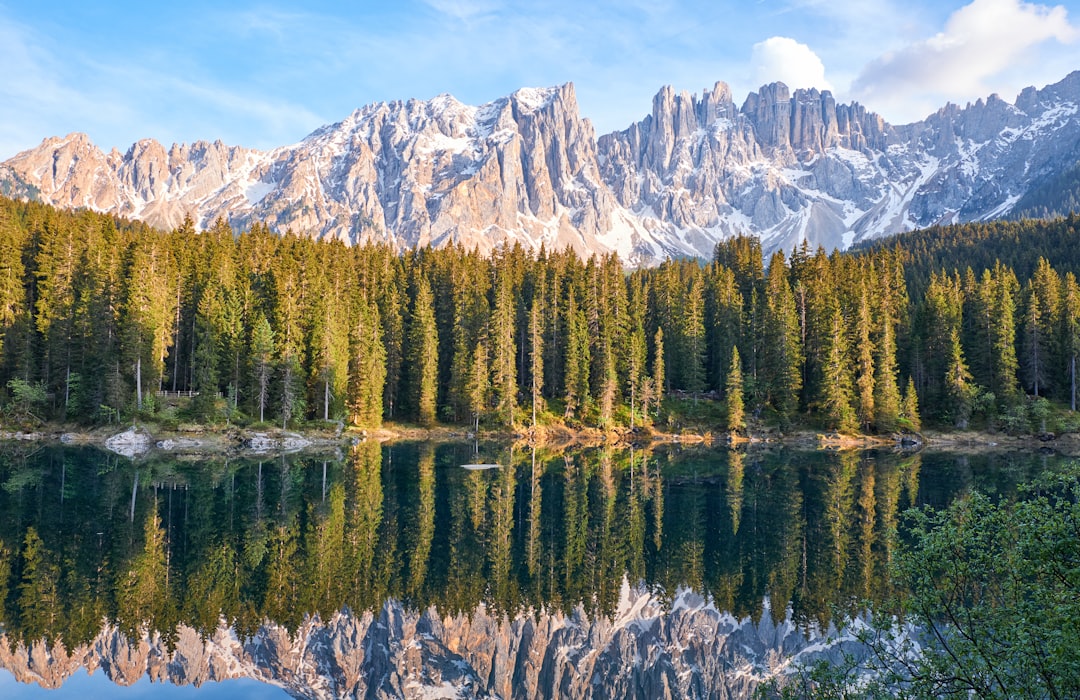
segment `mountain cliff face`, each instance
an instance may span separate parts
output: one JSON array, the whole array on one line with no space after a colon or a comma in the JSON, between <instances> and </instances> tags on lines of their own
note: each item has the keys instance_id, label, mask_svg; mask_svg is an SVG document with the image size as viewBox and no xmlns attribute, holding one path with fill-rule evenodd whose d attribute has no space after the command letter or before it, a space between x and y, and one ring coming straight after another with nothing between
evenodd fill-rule
<instances>
[{"instance_id":1,"label":"mountain cliff face","mask_svg":"<svg viewBox=\"0 0 1080 700\"><path fill-rule=\"evenodd\" d=\"M749 698L760 681L782 672L791 662L839 655L853 642L826 642L821 634L803 634L788 619L776 627L766 609L759 624L721 613L692 592L683 591L666 611L657 598L625 585L616 615L591 619L582 612L501 616L481 607L469 615L441 616L433 609L418 614L389 601L378 614L340 612L326 622L310 618L294 634L268 622L249 640L241 641L223 627L207 640L183 625L171 652L156 634L132 641L113 627L106 627L90 644L70 650L40 642L31 646L0 644L0 665L21 681L55 689L82 667L92 672L100 668L115 684L131 685L142 677L184 685L248 677L278 686L297 698L373 697L380 698L459 697L671 698L676 697Z\"/></svg>"},{"instance_id":2,"label":"mountain cliff face","mask_svg":"<svg viewBox=\"0 0 1080 700\"><path fill-rule=\"evenodd\" d=\"M803 241L841 250L858 241L935 224L1003 217L1038 182L1074 166L1080 155L1080 71L1042 90L1027 87L1011 105L995 95L962 108L950 104L921 122L894 127L858 104L837 104L829 91L791 90L779 82L762 87L737 107L724 82L697 96L664 88L654 97L651 114L625 130L597 138L589 121L580 117L572 84L546 89L525 89L480 107L463 105L450 96L370 105L292 145L265 152L204 142L167 148L149 139L106 155L81 134L51 139L0 164L0 191L65 207L87 207L172 228L189 215L203 227L222 216L238 229L260 220L274 229L357 243L377 239L402 248L455 242L487 252L514 241L533 249L570 247L581 254L617 252L627 264L649 263L670 255L709 256L716 241L739 233L761 236L765 250L789 249Z\"/></svg>"}]
</instances>

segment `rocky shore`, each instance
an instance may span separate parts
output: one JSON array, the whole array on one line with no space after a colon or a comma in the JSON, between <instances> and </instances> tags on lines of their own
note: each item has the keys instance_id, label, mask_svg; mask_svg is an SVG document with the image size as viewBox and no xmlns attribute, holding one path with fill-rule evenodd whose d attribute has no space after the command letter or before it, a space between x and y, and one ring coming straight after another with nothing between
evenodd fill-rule
<instances>
[{"instance_id":1,"label":"rocky shore","mask_svg":"<svg viewBox=\"0 0 1080 700\"><path fill-rule=\"evenodd\" d=\"M348 428L341 424L328 424L326 428L292 430L209 426L191 424L168 430L150 424L136 424L120 430L115 426L103 426L89 430L62 425L46 424L35 430L5 430L0 425L0 443L59 443L73 445L91 445L133 458L156 453L264 455L342 449L366 439L386 443L401 441L507 441L558 449L606 445L645 447L665 444L722 446L744 449L786 448L841 450L855 449L944 450L967 452L990 450L1040 451L1080 457L1080 434L1013 435L979 431L926 432L921 434L857 435L818 432L804 429L785 432L774 430L752 431L747 435L688 430L675 433L650 429L602 431L590 428L576 429L561 424L533 429L471 432L456 426L421 427L407 424L387 424L376 430Z\"/></svg>"}]
</instances>

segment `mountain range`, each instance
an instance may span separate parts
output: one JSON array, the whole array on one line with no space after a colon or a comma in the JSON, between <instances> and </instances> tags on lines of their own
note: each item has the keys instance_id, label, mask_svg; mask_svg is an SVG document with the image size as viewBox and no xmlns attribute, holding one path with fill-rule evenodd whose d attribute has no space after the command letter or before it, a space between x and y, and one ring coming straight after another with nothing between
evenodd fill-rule
<instances>
[{"instance_id":1,"label":"mountain range","mask_svg":"<svg viewBox=\"0 0 1080 700\"><path fill-rule=\"evenodd\" d=\"M617 252L627 265L650 264L669 256L710 257L716 242L739 233L761 237L764 250L791 249L804 241L830 249L930 225L986 220L1008 216L1024 196L1075 168L1080 157L1080 73L1041 89L1027 87L1010 104L995 94L962 108L950 103L922 121L896 127L857 103L839 105L829 91L791 90L780 82L763 86L737 107L725 82L696 96L664 87L654 98L650 114L624 130L597 137L590 121L580 115L573 84L543 89L526 88L477 108L450 97L371 104L289 146L263 151L205 141L168 147L146 138L124 152L103 152L82 133L48 139L0 164L0 194L37 199L61 207L85 207L171 229L190 217L198 228L222 218L239 230L261 221L272 230L356 243L381 240L399 249L455 243L487 253L516 241L531 249L569 247L582 254Z\"/></svg>"},{"instance_id":2,"label":"mountain range","mask_svg":"<svg viewBox=\"0 0 1080 700\"><path fill-rule=\"evenodd\" d=\"M734 618L685 588L669 603L646 590L623 583L618 609L613 616L587 615L580 606L570 613L543 611L500 613L484 606L458 615L442 615L434 608L417 611L391 599L379 610L352 613L345 608L324 621L309 616L294 633L269 621L245 639L223 625L204 634L181 624L171 645L158 632L148 631L133 639L109 623L89 642L68 648L61 641L50 646L43 639L28 646L0 635L0 668L10 672L18 682L57 689L82 668L93 674L98 668L116 685L129 686L142 679L183 685L248 678L281 688L294 698L529 698L555 695L566 698L647 698L714 697L734 700L751 697L762 682L792 671L797 663L840 662L844 653L865 653L851 633L796 624L789 609L784 619L775 624L767 607L758 621Z\"/></svg>"}]
</instances>

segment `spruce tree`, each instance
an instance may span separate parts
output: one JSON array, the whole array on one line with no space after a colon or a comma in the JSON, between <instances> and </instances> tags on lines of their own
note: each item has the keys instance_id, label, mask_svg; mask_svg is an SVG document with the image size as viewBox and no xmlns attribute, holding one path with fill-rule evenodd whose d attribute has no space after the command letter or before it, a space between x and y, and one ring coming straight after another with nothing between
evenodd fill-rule
<instances>
[{"instance_id":1,"label":"spruce tree","mask_svg":"<svg viewBox=\"0 0 1080 700\"><path fill-rule=\"evenodd\" d=\"M860 295L857 316L855 320L855 345L854 352L856 360L856 386L857 390L856 413L863 430L867 431L877 419L875 403L875 372L874 361L875 349L871 340L872 324L870 305L867 292L864 288Z\"/></svg>"},{"instance_id":2,"label":"spruce tree","mask_svg":"<svg viewBox=\"0 0 1080 700\"><path fill-rule=\"evenodd\" d=\"M1071 412L1076 410L1077 394L1077 361L1080 354L1080 287L1074 274L1070 272L1065 275L1062 294L1059 332L1059 345L1061 349L1061 362L1059 368L1067 378L1069 403Z\"/></svg>"},{"instance_id":3,"label":"spruce tree","mask_svg":"<svg viewBox=\"0 0 1080 700\"><path fill-rule=\"evenodd\" d=\"M512 426L517 405L517 388L514 297L511 276L508 263L503 262L503 269L498 272L493 310L490 328L492 387L495 403L496 414L504 426Z\"/></svg>"},{"instance_id":4,"label":"spruce tree","mask_svg":"<svg viewBox=\"0 0 1080 700\"><path fill-rule=\"evenodd\" d=\"M252 332L250 357L252 366L252 372L254 405L258 408L259 422L265 422L265 410L269 402L270 394L270 385L273 372L273 358L275 353L274 332L264 314L259 312L256 317Z\"/></svg>"},{"instance_id":5,"label":"spruce tree","mask_svg":"<svg viewBox=\"0 0 1080 700\"><path fill-rule=\"evenodd\" d=\"M681 372L681 388L696 395L705 388L705 345L703 281L699 266L695 265L691 269L691 275L681 308L680 323L681 350L678 365Z\"/></svg>"},{"instance_id":6,"label":"spruce tree","mask_svg":"<svg viewBox=\"0 0 1080 700\"><path fill-rule=\"evenodd\" d=\"M438 340L431 289L427 279L420 273L415 282L415 293L411 311L407 345L410 386L410 402L414 418L422 425L429 426L434 423L436 415L438 365Z\"/></svg>"},{"instance_id":7,"label":"spruce tree","mask_svg":"<svg viewBox=\"0 0 1080 700\"><path fill-rule=\"evenodd\" d=\"M543 319L540 306L540 296L535 296L530 314L529 332L530 344L531 378L531 390L532 428L536 428L538 408L542 410L544 378L543 351Z\"/></svg>"},{"instance_id":8,"label":"spruce tree","mask_svg":"<svg viewBox=\"0 0 1080 700\"><path fill-rule=\"evenodd\" d=\"M991 278L993 287L992 324L993 371L991 388L998 397L1009 405L1015 404L1022 396L1018 380L1018 370L1019 366L1016 349L1016 308L1015 299L1019 285L1013 271L997 262Z\"/></svg>"},{"instance_id":9,"label":"spruce tree","mask_svg":"<svg viewBox=\"0 0 1080 700\"><path fill-rule=\"evenodd\" d=\"M838 308L834 307L829 316L828 326L829 330L824 348L820 390L820 398L822 415L829 427L843 432L854 431L857 426L856 415L852 405L852 374L848 364L846 343L847 333L843 319Z\"/></svg>"},{"instance_id":10,"label":"spruce tree","mask_svg":"<svg viewBox=\"0 0 1080 700\"><path fill-rule=\"evenodd\" d=\"M977 393L977 389L966 363L960 341L958 330L954 329L951 338L948 363L945 378L945 385L947 394L949 411L954 424L957 428L964 429L968 427Z\"/></svg>"},{"instance_id":11,"label":"spruce tree","mask_svg":"<svg viewBox=\"0 0 1080 700\"><path fill-rule=\"evenodd\" d=\"M909 377L908 383L906 387L902 402L901 414L911 427L911 429L917 432L921 429L921 420L919 412L918 398L913 378Z\"/></svg>"},{"instance_id":12,"label":"spruce tree","mask_svg":"<svg viewBox=\"0 0 1080 700\"><path fill-rule=\"evenodd\" d=\"M192 357L193 373L193 388L197 393L192 402L192 408L199 418L205 420L215 418L217 395L219 391L216 347L218 343L217 327L215 320L220 306L217 302L217 293L215 289L208 289L201 296L194 324L194 348Z\"/></svg>"},{"instance_id":13,"label":"spruce tree","mask_svg":"<svg viewBox=\"0 0 1080 700\"><path fill-rule=\"evenodd\" d=\"M744 412L743 389L743 381L741 363L737 347L733 347L731 355L732 359L726 382L727 412L727 424L728 430L734 433L738 433L744 430L746 426Z\"/></svg>"},{"instance_id":14,"label":"spruce tree","mask_svg":"<svg viewBox=\"0 0 1080 700\"><path fill-rule=\"evenodd\" d=\"M470 412L472 416L474 433L478 431L480 419L488 412L490 402L489 398L490 390L487 343L486 336L481 336L474 345L468 372L467 391Z\"/></svg>"},{"instance_id":15,"label":"spruce tree","mask_svg":"<svg viewBox=\"0 0 1080 700\"><path fill-rule=\"evenodd\" d=\"M786 424L798 409L798 398L802 383L803 352L795 300L783 254L778 252L770 261L762 322L761 362L763 398L777 413L782 423Z\"/></svg>"},{"instance_id":16,"label":"spruce tree","mask_svg":"<svg viewBox=\"0 0 1080 700\"><path fill-rule=\"evenodd\" d=\"M381 427L383 415L383 401L386 376L386 351L383 342L378 308L375 304L361 303L353 343L353 356L349 390L349 406L353 424L374 429Z\"/></svg>"},{"instance_id":17,"label":"spruce tree","mask_svg":"<svg viewBox=\"0 0 1080 700\"><path fill-rule=\"evenodd\" d=\"M564 393L565 405L565 416L581 419L586 409L589 396L589 371L591 356L589 348L588 328L584 312L578 309L575 297L571 293L566 307L567 327L567 336L565 356L565 389Z\"/></svg>"},{"instance_id":18,"label":"spruce tree","mask_svg":"<svg viewBox=\"0 0 1080 700\"><path fill-rule=\"evenodd\" d=\"M655 415L659 415L665 393L665 359L664 336L662 328L657 328L654 338L653 347L653 367L652 374L653 396L656 402L656 408Z\"/></svg>"}]
</instances>

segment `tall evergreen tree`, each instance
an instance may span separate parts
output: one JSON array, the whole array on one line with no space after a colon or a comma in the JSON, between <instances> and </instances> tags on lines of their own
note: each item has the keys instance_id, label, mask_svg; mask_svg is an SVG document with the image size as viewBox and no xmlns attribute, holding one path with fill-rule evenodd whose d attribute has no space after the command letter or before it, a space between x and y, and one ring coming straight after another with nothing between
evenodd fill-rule
<instances>
[{"instance_id":1,"label":"tall evergreen tree","mask_svg":"<svg viewBox=\"0 0 1080 700\"><path fill-rule=\"evenodd\" d=\"M992 297L993 301L992 310L993 320L992 344L994 361L991 388L998 397L1010 405L1018 401L1022 394L1019 388L1018 375L1019 366L1016 349L1016 296L1019 286L1014 273L998 261L990 278L993 290Z\"/></svg>"},{"instance_id":2,"label":"tall evergreen tree","mask_svg":"<svg viewBox=\"0 0 1080 700\"><path fill-rule=\"evenodd\" d=\"M265 421L265 410L270 400L270 388L273 370L275 351L274 332L264 314L259 312L256 317L252 331L250 358L251 357L254 406L257 407L260 422Z\"/></svg>"},{"instance_id":3,"label":"tall evergreen tree","mask_svg":"<svg viewBox=\"0 0 1080 700\"><path fill-rule=\"evenodd\" d=\"M870 304L867 291L865 287L860 294L854 333L856 364L856 412L858 420L864 430L868 430L877 419L875 403L875 381L876 377L874 362L875 349L871 339L872 327Z\"/></svg>"},{"instance_id":4,"label":"tall evergreen tree","mask_svg":"<svg viewBox=\"0 0 1080 700\"><path fill-rule=\"evenodd\" d=\"M538 407L542 410L543 400L544 373L543 358L543 318L540 306L540 296L535 296L533 302L530 314L529 332L530 344L530 358L532 426L536 428Z\"/></svg>"},{"instance_id":5,"label":"tall evergreen tree","mask_svg":"<svg viewBox=\"0 0 1080 700\"><path fill-rule=\"evenodd\" d=\"M963 354L958 330L954 328L951 338L949 354L949 361L946 372L945 383L949 405L949 414L957 428L966 429L969 424L977 391Z\"/></svg>"},{"instance_id":6,"label":"tall evergreen tree","mask_svg":"<svg viewBox=\"0 0 1080 700\"><path fill-rule=\"evenodd\" d=\"M504 425L512 427L517 406L517 386L514 296L510 271L504 261L502 269L498 271L490 330L492 383L496 414Z\"/></svg>"},{"instance_id":7,"label":"tall evergreen tree","mask_svg":"<svg viewBox=\"0 0 1080 700\"><path fill-rule=\"evenodd\" d=\"M590 354L587 322L583 311L578 308L574 294L570 294L566 307L566 319L567 335L564 366L565 366L565 387L564 396L566 417L582 418L589 399L589 380Z\"/></svg>"},{"instance_id":8,"label":"tall evergreen tree","mask_svg":"<svg viewBox=\"0 0 1080 700\"><path fill-rule=\"evenodd\" d=\"M680 369L680 388L695 394L703 390L705 386L705 345L703 280L700 268L695 265L691 268L689 281L687 285L680 314L680 328L681 350L678 365Z\"/></svg>"},{"instance_id":9,"label":"tall evergreen tree","mask_svg":"<svg viewBox=\"0 0 1080 700\"><path fill-rule=\"evenodd\" d=\"M656 413L658 416L665 392L665 373L666 375L665 359L664 336L662 328L657 328L654 338L653 347L653 361L651 381L654 389L653 393L656 403Z\"/></svg>"},{"instance_id":10,"label":"tall evergreen tree","mask_svg":"<svg viewBox=\"0 0 1080 700\"><path fill-rule=\"evenodd\" d=\"M193 390L198 392L193 401L192 406L198 416L204 419L215 418L217 397L219 391L217 353L215 352L219 339L216 321L220 308L218 301L218 291L212 288L205 291L200 299L194 323L193 376Z\"/></svg>"},{"instance_id":11,"label":"tall evergreen tree","mask_svg":"<svg viewBox=\"0 0 1080 700\"><path fill-rule=\"evenodd\" d=\"M474 433L478 431L481 418L488 412L490 404L490 388L487 343L486 335L479 338L473 348L468 377L467 388L470 410L473 420Z\"/></svg>"},{"instance_id":12,"label":"tall evergreen tree","mask_svg":"<svg viewBox=\"0 0 1080 700\"><path fill-rule=\"evenodd\" d=\"M921 429L921 420L919 410L918 398L914 380L910 377L904 393L901 406L901 416L906 419L913 430L918 431Z\"/></svg>"},{"instance_id":13,"label":"tall evergreen tree","mask_svg":"<svg viewBox=\"0 0 1080 700\"><path fill-rule=\"evenodd\" d=\"M745 429L746 425L745 420L743 396L743 383L741 363L737 347L733 347L731 355L732 359L726 382L727 412L727 424L728 430L737 433Z\"/></svg>"},{"instance_id":14,"label":"tall evergreen tree","mask_svg":"<svg viewBox=\"0 0 1080 700\"><path fill-rule=\"evenodd\" d=\"M829 331L824 348L820 392L821 412L828 426L841 431L853 431L857 425L855 412L852 406L852 375L847 360L848 351L846 345L847 331L839 309L833 306L829 318Z\"/></svg>"},{"instance_id":15,"label":"tall evergreen tree","mask_svg":"<svg viewBox=\"0 0 1080 700\"><path fill-rule=\"evenodd\" d=\"M1077 359L1080 354L1080 287L1074 274L1070 272L1065 275L1062 291L1059 333L1059 344L1062 356L1060 369L1064 370L1064 374L1068 379L1068 395L1071 412L1076 410L1077 392Z\"/></svg>"},{"instance_id":16,"label":"tall evergreen tree","mask_svg":"<svg viewBox=\"0 0 1080 700\"><path fill-rule=\"evenodd\" d=\"M353 357L350 375L349 398L349 408L352 415L352 422L357 425L375 429L381 426L383 417L383 400L386 377L386 351L383 343L381 324L377 304L361 303L358 315L353 343Z\"/></svg>"},{"instance_id":17,"label":"tall evergreen tree","mask_svg":"<svg viewBox=\"0 0 1080 700\"><path fill-rule=\"evenodd\" d=\"M789 279L787 267L782 253L777 253L772 258L769 266L762 322L763 331L761 360L762 378L760 382L764 401L773 407L784 424L790 420L798 409L798 399L802 381L803 353L794 296Z\"/></svg>"},{"instance_id":18,"label":"tall evergreen tree","mask_svg":"<svg viewBox=\"0 0 1080 700\"><path fill-rule=\"evenodd\" d=\"M410 402L414 418L423 425L428 426L435 422L436 412L438 364L438 339L434 313L433 300L430 286L423 274L418 274L415 284L415 295L411 311L407 342L410 395Z\"/></svg>"}]
</instances>

